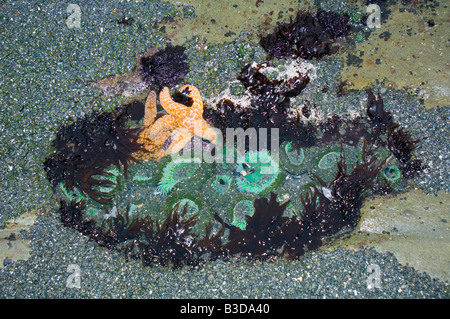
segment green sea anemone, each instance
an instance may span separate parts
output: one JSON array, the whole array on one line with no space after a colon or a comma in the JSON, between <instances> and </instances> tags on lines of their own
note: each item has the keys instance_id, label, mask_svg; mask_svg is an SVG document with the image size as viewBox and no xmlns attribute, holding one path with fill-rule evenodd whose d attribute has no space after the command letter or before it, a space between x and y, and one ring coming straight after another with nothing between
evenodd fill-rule
<instances>
[{"instance_id":1,"label":"green sea anemone","mask_svg":"<svg viewBox=\"0 0 450 319\"><path fill-rule=\"evenodd\" d=\"M235 206L233 210L233 217L232 222L231 224L243 230L247 229L246 228L246 221L245 217L246 215L251 216L254 214L255 210L254 206L252 201L248 200L243 200L238 202Z\"/></svg>"},{"instance_id":2,"label":"green sea anemone","mask_svg":"<svg viewBox=\"0 0 450 319\"><path fill-rule=\"evenodd\" d=\"M335 166L336 164L340 159L340 152L338 152L332 151L334 152L329 152L324 155L320 160L318 164L318 167L321 169L328 169Z\"/></svg>"},{"instance_id":3,"label":"green sea anemone","mask_svg":"<svg viewBox=\"0 0 450 319\"><path fill-rule=\"evenodd\" d=\"M399 181L401 179L402 175L402 174L398 167L394 165L392 165L381 170L382 176L390 183L395 183Z\"/></svg>"},{"instance_id":4,"label":"green sea anemone","mask_svg":"<svg viewBox=\"0 0 450 319\"><path fill-rule=\"evenodd\" d=\"M259 193L265 190L275 182L280 172L279 163L271 155L267 150L262 151L250 151L244 154L244 156L238 160L236 172L239 175L236 179L237 188L242 192Z\"/></svg>"},{"instance_id":5,"label":"green sea anemone","mask_svg":"<svg viewBox=\"0 0 450 319\"><path fill-rule=\"evenodd\" d=\"M385 159L390 157L391 155L390 151L387 148L383 147L379 147L379 148L375 150L374 154L379 161L381 161Z\"/></svg>"},{"instance_id":6,"label":"green sea anemone","mask_svg":"<svg viewBox=\"0 0 450 319\"><path fill-rule=\"evenodd\" d=\"M213 213L208 206L206 210L204 203L198 194L191 196L192 194L185 194L189 197L184 197L178 200L172 205L170 210L176 209L179 213L184 212L185 218L194 218L198 221L193 226L191 230L194 234L200 235L205 234L205 228L209 223L214 222ZM160 221L163 221L168 215L161 216ZM167 210L165 213L167 214Z\"/></svg>"},{"instance_id":7,"label":"green sea anemone","mask_svg":"<svg viewBox=\"0 0 450 319\"><path fill-rule=\"evenodd\" d=\"M304 152L302 148L297 148L293 146L293 142L289 142L285 145L284 149L287 156L289 160L290 164L297 166L301 165L305 157L305 156Z\"/></svg>"},{"instance_id":8,"label":"green sea anemone","mask_svg":"<svg viewBox=\"0 0 450 319\"><path fill-rule=\"evenodd\" d=\"M119 190L119 185L120 185L119 181L121 178L121 174L120 170L116 167L112 167L104 171L107 173L103 175L93 175L92 177L94 180L112 182L110 183L105 184L99 183L98 185L94 185L92 188L97 191L105 195L110 195Z\"/></svg>"},{"instance_id":9,"label":"green sea anemone","mask_svg":"<svg viewBox=\"0 0 450 319\"><path fill-rule=\"evenodd\" d=\"M178 204L178 211L182 212L186 205L186 216L189 217L190 217L198 213L199 211L199 207L193 200L186 198L181 199L181 200L174 204L172 208L175 208Z\"/></svg>"},{"instance_id":10,"label":"green sea anemone","mask_svg":"<svg viewBox=\"0 0 450 319\"><path fill-rule=\"evenodd\" d=\"M65 197L68 201L73 202L71 201L79 202L82 200L86 199L86 197L77 189L79 188L74 187L70 190L67 189L64 183L65 182L60 182L58 187L60 192L62 193L63 197Z\"/></svg>"},{"instance_id":11,"label":"green sea anemone","mask_svg":"<svg viewBox=\"0 0 450 319\"><path fill-rule=\"evenodd\" d=\"M349 163L349 159L352 158L352 162L357 162L357 153L358 149L350 150L350 148L340 146L336 145L332 145L324 149L325 148L320 147L313 147L309 149L305 150L306 159L305 162L309 163L309 169L308 174L311 180L317 182L317 176L323 180L327 183L333 180L336 175L337 171L337 164L340 160L342 155Z\"/></svg>"},{"instance_id":12,"label":"green sea anemone","mask_svg":"<svg viewBox=\"0 0 450 319\"><path fill-rule=\"evenodd\" d=\"M230 188L232 180L232 177L228 175L217 175L213 181L211 185L214 190L220 194L224 194L228 192Z\"/></svg>"},{"instance_id":13,"label":"green sea anemone","mask_svg":"<svg viewBox=\"0 0 450 319\"><path fill-rule=\"evenodd\" d=\"M146 170L140 169L134 174L132 180L138 182L145 182L143 183L150 181L152 178L152 171L150 170Z\"/></svg>"},{"instance_id":14,"label":"green sea anemone","mask_svg":"<svg viewBox=\"0 0 450 319\"><path fill-rule=\"evenodd\" d=\"M101 210L97 208L91 207L87 207L86 210L86 214L91 217L93 217L97 215Z\"/></svg>"},{"instance_id":15,"label":"green sea anemone","mask_svg":"<svg viewBox=\"0 0 450 319\"><path fill-rule=\"evenodd\" d=\"M151 184L154 180L158 178L157 174L158 168L160 163L153 161L145 161L138 164L131 164L128 169L128 174L133 184Z\"/></svg>"},{"instance_id":16,"label":"green sea anemone","mask_svg":"<svg viewBox=\"0 0 450 319\"><path fill-rule=\"evenodd\" d=\"M197 158L187 158L179 157L171 161L164 167L163 172L163 176L158 184L158 190L161 194L165 195L178 183L192 176L196 172L200 165L201 160Z\"/></svg>"}]
</instances>

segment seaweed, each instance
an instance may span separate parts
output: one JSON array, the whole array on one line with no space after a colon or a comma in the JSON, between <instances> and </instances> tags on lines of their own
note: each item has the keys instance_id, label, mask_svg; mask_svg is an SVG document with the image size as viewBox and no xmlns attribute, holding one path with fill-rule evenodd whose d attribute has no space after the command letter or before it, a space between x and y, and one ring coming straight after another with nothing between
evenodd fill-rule
<instances>
[{"instance_id":1,"label":"seaweed","mask_svg":"<svg viewBox=\"0 0 450 319\"><path fill-rule=\"evenodd\" d=\"M305 74L298 74L298 76L296 76L286 81L281 88L281 93L286 97L294 97L299 95L310 81L310 78Z\"/></svg>"},{"instance_id":2,"label":"seaweed","mask_svg":"<svg viewBox=\"0 0 450 319\"><path fill-rule=\"evenodd\" d=\"M165 266L171 266L178 269L184 265L197 266L205 263L207 259L202 256L210 252L220 257L221 247L221 242L220 238L223 233L223 229L214 234L211 234L211 223L205 227L205 234L202 239L198 234L191 232L198 220L198 216L193 214L190 218L186 218L187 206L186 204L181 212L180 212L177 204L168 214L165 220L161 223L156 222L149 218L134 223L134 228L139 230L145 238L134 242L138 249L139 253L133 255L133 257L141 259L144 266L149 266L156 263ZM143 232L141 224L145 224L145 229ZM130 246L126 251L131 251Z\"/></svg>"},{"instance_id":3,"label":"seaweed","mask_svg":"<svg viewBox=\"0 0 450 319\"><path fill-rule=\"evenodd\" d=\"M196 214L186 219L187 205L180 213L177 206L170 211L164 221L159 223L148 216L143 218L136 218L131 221L128 205L124 215L117 211L116 216L107 218L101 225L97 225L93 220L88 220L84 214L85 206L84 200L79 202L74 201L70 202L61 201L59 211L62 224L68 228L72 228L87 236L101 246L113 250L119 250L125 252L125 257L142 260L144 266L150 266L156 263L165 266L171 266L178 269L184 265L195 266L203 264L207 260L201 256L211 251L216 257L221 256L221 242L220 238L223 234L223 229L211 236L211 224L207 225L205 236L201 239L192 230L198 220Z\"/></svg>"},{"instance_id":4,"label":"seaweed","mask_svg":"<svg viewBox=\"0 0 450 319\"><path fill-rule=\"evenodd\" d=\"M337 163L338 171L334 180L328 185L318 177L317 178L322 185L321 189L315 186L300 197L304 208L298 216L288 217L282 216L289 202L280 205L276 199L277 195L272 192L269 199L265 198L259 198L254 201L255 213L251 216L246 216L246 228L242 229L233 225L226 224L219 215L215 213L215 218L229 230L228 238L222 249L227 257L238 256L256 260L265 260L280 256L290 259L296 259L303 255L306 251L318 249L326 241L341 233L345 233L354 229L360 219L360 209L367 192L376 188L376 178L385 161L377 162L375 157L359 164L348 174L345 160L341 155L341 161Z\"/></svg>"},{"instance_id":5,"label":"seaweed","mask_svg":"<svg viewBox=\"0 0 450 319\"><path fill-rule=\"evenodd\" d=\"M205 111L205 118L226 135L226 128L241 128L245 130L249 128L279 128L279 143L292 142L295 147L308 147L316 145L324 145L332 143L344 143L355 146L363 139L373 147L383 146L387 144L390 149L403 165L404 177L413 177L417 171L423 170L425 166L418 160L413 163L408 163L418 142L411 139L411 134L400 128L394 121L391 113L384 108L384 103L380 94L375 95L370 89L366 90L368 96L366 112L367 117L360 116L353 119L347 119L334 115L318 125L314 125L309 122L301 122L301 117L309 118L311 105L307 100L301 110L297 110L297 121L293 120L291 115L290 98L299 94L309 82L309 76L301 74L286 81L270 80L260 71L264 64L246 64L237 77L248 91L251 99L251 107L243 108L227 99L222 99L217 103L216 108L210 108ZM270 129L268 139L270 140ZM318 131L323 134L318 135Z\"/></svg>"},{"instance_id":6,"label":"seaweed","mask_svg":"<svg viewBox=\"0 0 450 319\"><path fill-rule=\"evenodd\" d=\"M228 224L216 213L214 217L223 227L212 235L211 224L206 226L203 239L192 231L198 220L197 215L186 218L187 204L180 213L177 206L172 209L162 223L156 222L149 217L130 219L128 206L124 215L119 213L107 219L99 226L84 217L84 204L73 202L69 204L62 202L60 208L61 220L65 226L74 228L105 247L124 251L127 257L141 259L144 265L149 266L156 263L177 268L184 265L195 266L201 265L210 260L231 258L237 256L254 260L266 260L281 257L288 259L298 259L307 251L315 250L334 238L352 231L360 220L360 211L365 197L371 194L393 191L388 182L377 177L386 160L379 160L374 156L367 160L371 145L363 137L362 160L349 172L342 151L335 178L328 184L316 175L319 184L314 185L304 194L299 195L304 209L291 217L283 216L289 201L281 204L277 201L277 195L272 192L269 199L263 197L254 200L254 215L245 217L246 225L244 229ZM421 162L407 155L403 161L404 175L413 174L423 167ZM411 140L411 135L394 125L392 129L391 140ZM337 117L328 122L325 135L335 134L343 121ZM411 152L415 147L416 140L400 146ZM358 128L364 128L372 122L361 124L359 120L352 124ZM224 240L225 229L229 233ZM348 133L339 133L341 137Z\"/></svg>"},{"instance_id":7,"label":"seaweed","mask_svg":"<svg viewBox=\"0 0 450 319\"><path fill-rule=\"evenodd\" d=\"M427 165L423 164L420 159L413 158L413 151L417 148L417 144L421 141L419 140L413 140L410 132L406 131L397 124L394 124L387 133L387 144L389 149L402 165L401 167L402 175L406 178L410 178L415 177L417 173L422 171L426 169Z\"/></svg>"},{"instance_id":8,"label":"seaweed","mask_svg":"<svg viewBox=\"0 0 450 319\"><path fill-rule=\"evenodd\" d=\"M384 110L384 104L380 94L376 96L368 88L366 91L368 95L367 110L367 114L373 126L371 137L372 141L378 140L379 144L386 144L389 149L402 165L401 167L403 176L409 178L414 177L417 172L423 171L427 167L418 159L413 159L413 152L416 148L420 140L412 140L412 134L403 128L397 123L395 123L389 111ZM386 141L381 141L380 137L385 134L386 136Z\"/></svg>"},{"instance_id":9,"label":"seaweed","mask_svg":"<svg viewBox=\"0 0 450 319\"><path fill-rule=\"evenodd\" d=\"M217 104L215 108L209 108L205 109L204 113L204 117L223 133L225 133L227 127L232 128L236 128L240 127L244 129L249 128L251 124L245 111L241 109L239 105L235 105L231 100L225 98L220 100Z\"/></svg>"},{"instance_id":10,"label":"seaweed","mask_svg":"<svg viewBox=\"0 0 450 319\"><path fill-rule=\"evenodd\" d=\"M124 119L133 121L137 123L141 121L140 120L144 118L145 110L145 105L142 101L134 100L130 102L121 106L121 110L120 112L122 115Z\"/></svg>"},{"instance_id":11,"label":"seaweed","mask_svg":"<svg viewBox=\"0 0 450 319\"><path fill-rule=\"evenodd\" d=\"M124 215L119 212L103 221L99 226L84 216L85 202L69 202L61 201L59 211L63 225L75 229L104 247L124 251L127 257L141 259L145 266L156 264L178 268L184 265L195 266L203 264L208 260L238 256L256 260L266 260L281 256L289 259L300 258L306 251L317 249L328 239L342 231L348 231L354 228L359 220L362 201L366 192L374 187L375 178L384 163L376 163L374 158L359 164L348 175L345 159L341 156L336 177L328 186L318 177L322 190L315 186L301 197L304 209L299 216L287 217L283 215L289 201L281 204L277 201L277 195L272 192L269 199L263 197L254 200L255 213L251 216L246 216L246 226L244 230L233 225L226 224L216 212L215 218L223 227L217 232L211 235L211 224L207 225L202 239L192 231L198 220L197 214L186 218L187 204L180 213L177 205L169 212L165 220L160 224L149 217L131 219L129 215L129 204ZM225 243L221 239L228 228L228 237Z\"/></svg>"},{"instance_id":12,"label":"seaweed","mask_svg":"<svg viewBox=\"0 0 450 319\"><path fill-rule=\"evenodd\" d=\"M354 229L358 222L360 217L360 209L367 192L377 187L376 178L385 161L377 162L374 157L359 164L348 174L345 159L341 156L341 161L337 163L338 171L334 180L328 185L318 177L317 177L321 185L321 190L316 186L306 192L305 196L301 195L301 200L304 208L300 215L300 220L293 216L286 225L283 231L286 237L285 241L286 245L283 250L282 254L288 259L294 259L299 257L307 250L313 250L317 249L335 236L349 232Z\"/></svg>"},{"instance_id":13,"label":"seaweed","mask_svg":"<svg viewBox=\"0 0 450 319\"><path fill-rule=\"evenodd\" d=\"M270 199L264 198L255 199L254 203L255 211L253 216L245 216L247 225L244 231L237 226L225 224L218 214L215 214L215 218L229 230L228 240L224 245L222 249L226 252L226 256L238 255L253 259L264 260L279 254L276 251L283 245L282 234L282 226L287 221L287 217L282 216L286 207L288 202L280 205L277 201L275 193L271 192Z\"/></svg>"},{"instance_id":14,"label":"seaweed","mask_svg":"<svg viewBox=\"0 0 450 319\"><path fill-rule=\"evenodd\" d=\"M350 31L349 20L349 16L346 14L341 15L334 12L320 9L314 13L310 13L299 11L295 19L291 18L289 23L284 23L275 28L274 32L266 35L260 38L260 44L268 54L268 59L279 58L300 57L304 59L310 60L315 58L319 59L327 55L335 54L338 50L338 46L333 45L337 39L346 37Z\"/></svg>"},{"instance_id":15,"label":"seaweed","mask_svg":"<svg viewBox=\"0 0 450 319\"><path fill-rule=\"evenodd\" d=\"M173 46L169 45L164 49L147 56L145 55L141 57L138 66L138 70L144 80L149 86L157 88L166 87L172 88L176 85L179 84L189 71L189 66L187 62L187 56L185 53L185 48L181 46Z\"/></svg>"},{"instance_id":16,"label":"seaweed","mask_svg":"<svg viewBox=\"0 0 450 319\"><path fill-rule=\"evenodd\" d=\"M102 179L95 178L95 176L112 177L112 174L105 170L113 165L123 169L126 176L128 164L139 161L132 155L138 151L144 151L143 146L137 142L137 136L138 128L128 127L125 123L128 116L123 113L116 115L111 112L101 113L94 111L71 124L60 126L52 143L55 153L47 158L43 164L49 181L54 190L62 181L67 188L71 190L75 187L84 195L88 195L99 202L106 203L110 201L103 192L95 190L93 186L108 185L115 184L106 178Z\"/></svg>"},{"instance_id":17,"label":"seaweed","mask_svg":"<svg viewBox=\"0 0 450 319\"><path fill-rule=\"evenodd\" d=\"M369 118L375 126L379 127L380 132L378 134L383 133L392 128L394 124L392 117L389 111L384 110L384 103L382 97L381 99L381 94L376 95L369 89L367 89L366 92L368 96L367 108L366 111Z\"/></svg>"},{"instance_id":18,"label":"seaweed","mask_svg":"<svg viewBox=\"0 0 450 319\"><path fill-rule=\"evenodd\" d=\"M101 241L102 233L100 228L96 224L93 220L87 220L84 215L85 205L84 201L78 202L74 200L70 202L68 202L61 200L60 205L58 212L60 216L60 219L63 225L68 228L72 228L76 230L82 234L88 236L92 239L97 241Z\"/></svg>"},{"instance_id":19,"label":"seaweed","mask_svg":"<svg viewBox=\"0 0 450 319\"><path fill-rule=\"evenodd\" d=\"M334 115L318 125L319 130L322 132L322 136L316 140L318 144L343 143L350 145L356 145L362 138L372 147L387 146L392 153L401 163L405 164L412 159L412 153L416 148L420 140L412 140L412 134L395 122L390 112L384 109L384 103L380 94L375 95L370 89L366 90L368 97L366 112L367 117L360 116L349 120Z\"/></svg>"},{"instance_id":20,"label":"seaweed","mask_svg":"<svg viewBox=\"0 0 450 319\"><path fill-rule=\"evenodd\" d=\"M397 124L394 124L389 130L387 134L387 140L388 146L390 150L397 159L403 164L404 164L410 161L412 157L412 152L416 149L417 145L421 140L412 140L412 135L410 132L406 131Z\"/></svg>"},{"instance_id":21,"label":"seaweed","mask_svg":"<svg viewBox=\"0 0 450 319\"><path fill-rule=\"evenodd\" d=\"M424 165L420 159L412 159L407 162L403 164L401 168L402 172L402 175L406 178L412 178L416 176L419 172L423 171L429 167L425 163Z\"/></svg>"},{"instance_id":22,"label":"seaweed","mask_svg":"<svg viewBox=\"0 0 450 319\"><path fill-rule=\"evenodd\" d=\"M192 106L194 101L193 101L192 97L189 96L190 92L190 91L189 87L187 87L182 91L176 91L172 96L173 100L176 102L180 103L189 107Z\"/></svg>"},{"instance_id":23,"label":"seaweed","mask_svg":"<svg viewBox=\"0 0 450 319\"><path fill-rule=\"evenodd\" d=\"M200 252L196 239L197 235L192 233L192 229L198 219L195 215L185 219L186 209L186 205L183 211L179 213L177 207L170 211L166 219L161 225L156 223L155 227L145 234L146 243L143 246L143 250L141 257L144 265L149 265L156 263L166 266L172 265L178 269L182 264L193 265L197 265L201 263Z\"/></svg>"}]
</instances>

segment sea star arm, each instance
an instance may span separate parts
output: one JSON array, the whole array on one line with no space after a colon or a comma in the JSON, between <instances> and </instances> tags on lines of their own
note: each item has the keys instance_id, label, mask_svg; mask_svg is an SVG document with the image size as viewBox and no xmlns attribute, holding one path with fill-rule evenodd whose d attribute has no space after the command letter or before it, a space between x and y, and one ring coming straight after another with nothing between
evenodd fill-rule
<instances>
[{"instance_id":1,"label":"sea star arm","mask_svg":"<svg viewBox=\"0 0 450 319\"><path fill-rule=\"evenodd\" d=\"M176 128L177 126L177 122L175 118L173 116L169 115L165 115L163 116L157 120L155 122L150 128L150 129L149 133L150 137L154 138L159 134L161 130L172 130Z\"/></svg>"},{"instance_id":2,"label":"sea star arm","mask_svg":"<svg viewBox=\"0 0 450 319\"><path fill-rule=\"evenodd\" d=\"M184 146L191 140L193 136L189 131L188 129L184 128L180 128L176 130L174 136L173 134L173 139L170 145L166 151L166 154L173 154L178 152L183 149Z\"/></svg>"},{"instance_id":3,"label":"sea star arm","mask_svg":"<svg viewBox=\"0 0 450 319\"><path fill-rule=\"evenodd\" d=\"M140 151L136 154L138 159L145 160L154 160L158 161L167 154L163 149L164 144L169 137L173 134L173 130L164 128L162 128L155 137L150 137L149 133L149 129L142 132L139 136L138 142L144 144L145 151Z\"/></svg>"},{"instance_id":4,"label":"sea star arm","mask_svg":"<svg viewBox=\"0 0 450 319\"><path fill-rule=\"evenodd\" d=\"M166 154L173 154L178 152L183 149L184 146L191 140L194 135L189 129L185 128L178 128L173 135L173 139L169 147L166 151ZM216 133L213 128L212 128L203 120L201 124L201 132L200 137L208 140L213 143L215 142L216 138Z\"/></svg>"},{"instance_id":5,"label":"sea star arm","mask_svg":"<svg viewBox=\"0 0 450 319\"><path fill-rule=\"evenodd\" d=\"M195 110L195 112L198 112L200 116L202 115L203 111L203 101L201 97L201 95L199 91L195 86L189 85L184 85L180 90L180 92L182 92L186 89L190 90L189 91L189 96L193 101L192 105L190 108L191 110Z\"/></svg>"},{"instance_id":6,"label":"sea star arm","mask_svg":"<svg viewBox=\"0 0 450 319\"><path fill-rule=\"evenodd\" d=\"M217 142L216 141L216 132L203 118L201 121L201 137L204 139L208 140L213 143Z\"/></svg>"},{"instance_id":7,"label":"sea star arm","mask_svg":"<svg viewBox=\"0 0 450 319\"><path fill-rule=\"evenodd\" d=\"M168 87L165 87L161 90L160 95L160 100L161 104L166 111L168 113L176 117L182 116L185 117L189 112L189 107L188 107L184 105L173 101Z\"/></svg>"},{"instance_id":8,"label":"sea star arm","mask_svg":"<svg viewBox=\"0 0 450 319\"><path fill-rule=\"evenodd\" d=\"M157 111L156 104L156 93L155 91L151 91L148 96L145 103L145 111L143 125L141 130L139 133L138 138L138 142L142 144L147 144L150 137L149 138L149 133L151 125L153 124L156 116Z\"/></svg>"},{"instance_id":9,"label":"sea star arm","mask_svg":"<svg viewBox=\"0 0 450 319\"><path fill-rule=\"evenodd\" d=\"M140 135L140 139L145 145L146 149L151 155L146 156L149 158L159 159L166 155L178 152L196 135L215 143L216 139L216 131L202 118L203 108L203 104L200 93L194 86L186 85L181 88L181 91L189 90L189 97L193 102L190 107L184 105L173 101L168 88L164 87L160 94L160 101L163 107L169 114L162 117L155 121L156 115L156 94L152 91L147 98L146 105L146 112L144 120L144 129ZM165 144L170 136L172 137L169 147L164 151Z\"/></svg>"},{"instance_id":10,"label":"sea star arm","mask_svg":"<svg viewBox=\"0 0 450 319\"><path fill-rule=\"evenodd\" d=\"M151 91L148 96L145 103L145 113L144 118L143 127L148 127L153 124L155 120L157 112L156 99L156 93L155 91Z\"/></svg>"}]
</instances>

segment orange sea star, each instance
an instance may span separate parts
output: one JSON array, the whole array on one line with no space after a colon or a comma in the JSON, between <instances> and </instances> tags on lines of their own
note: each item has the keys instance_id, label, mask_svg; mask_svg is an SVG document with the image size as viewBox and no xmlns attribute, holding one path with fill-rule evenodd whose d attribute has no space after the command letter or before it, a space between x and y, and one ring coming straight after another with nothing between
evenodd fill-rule
<instances>
[{"instance_id":1,"label":"orange sea star","mask_svg":"<svg viewBox=\"0 0 450 319\"><path fill-rule=\"evenodd\" d=\"M139 132L138 139L138 143L144 144L145 151L141 151L135 154L136 157L142 160L159 160L167 154L163 149L163 145L173 132L173 130L167 129L161 129L156 136L150 136L150 131L152 126L155 122L156 117L157 113L156 98L156 91L151 91L148 96L146 100L145 107L145 112L142 130Z\"/></svg>"},{"instance_id":2,"label":"orange sea star","mask_svg":"<svg viewBox=\"0 0 450 319\"><path fill-rule=\"evenodd\" d=\"M161 90L160 97L161 104L168 114L158 119L151 128L149 133L151 137L155 137L165 130L170 130L174 131L173 141L166 151L166 154L172 154L179 151L196 135L208 140L214 144L216 137L216 133L203 118L203 104L200 93L196 87L190 85L186 85L181 88L180 93L187 89L189 93L188 97L194 100L191 107L173 101L170 95L169 89L165 87Z\"/></svg>"},{"instance_id":3,"label":"orange sea star","mask_svg":"<svg viewBox=\"0 0 450 319\"><path fill-rule=\"evenodd\" d=\"M189 93L188 96L193 102L190 107L173 101L168 87L164 87L160 93L160 101L162 106L168 114L163 116L155 121L156 115L156 94L154 91L150 92L146 102L144 124L139 137L139 142L144 144L148 154L138 154L138 157L145 160L152 159L159 160L166 155L177 153L196 135L208 140L214 144L216 137L216 133L203 118L203 103L200 93L197 88L191 85L186 85L181 88L181 92L187 89ZM167 149L163 149L164 144L171 135L173 139Z\"/></svg>"}]
</instances>

